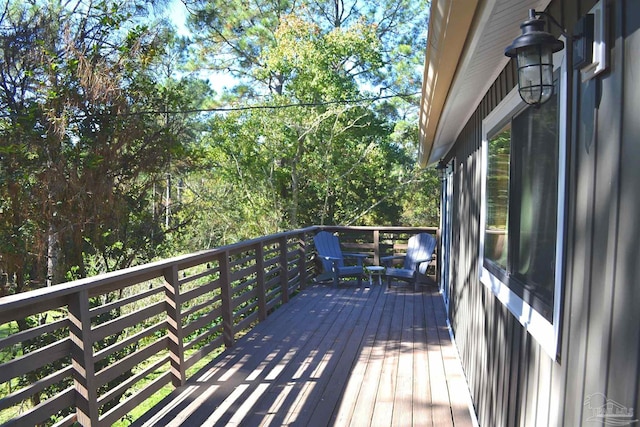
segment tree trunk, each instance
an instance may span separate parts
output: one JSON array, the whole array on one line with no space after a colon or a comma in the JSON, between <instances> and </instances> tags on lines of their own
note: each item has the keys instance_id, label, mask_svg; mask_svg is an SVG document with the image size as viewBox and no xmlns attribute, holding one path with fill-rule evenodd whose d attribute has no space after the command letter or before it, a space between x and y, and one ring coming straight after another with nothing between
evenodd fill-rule
<instances>
[{"instance_id":1,"label":"tree trunk","mask_svg":"<svg viewBox=\"0 0 640 427\"><path fill-rule=\"evenodd\" d=\"M50 224L47 241L47 261L46 286L49 287L60 282L58 271L60 248L58 234L54 229L53 225Z\"/></svg>"}]
</instances>

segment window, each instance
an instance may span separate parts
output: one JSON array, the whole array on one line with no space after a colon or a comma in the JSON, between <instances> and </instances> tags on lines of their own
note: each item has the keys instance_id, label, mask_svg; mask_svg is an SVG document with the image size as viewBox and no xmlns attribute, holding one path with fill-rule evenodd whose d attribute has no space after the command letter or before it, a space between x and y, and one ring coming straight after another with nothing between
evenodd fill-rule
<instances>
[{"instance_id":1,"label":"window","mask_svg":"<svg viewBox=\"0 0 640 427\"><path fill-rule=\"evenodd\" d=\"M481 248L481 279L523 324L552 357L556 357L559 320L563 240L565 136L564 125L566 103L562 69L557 69L555 94L548 102L537 108L528 106L521 101L516 88L483 122L483 152L484 158ZM554 58L556 64L561 61Z\"/></svg>"}]
</instances>

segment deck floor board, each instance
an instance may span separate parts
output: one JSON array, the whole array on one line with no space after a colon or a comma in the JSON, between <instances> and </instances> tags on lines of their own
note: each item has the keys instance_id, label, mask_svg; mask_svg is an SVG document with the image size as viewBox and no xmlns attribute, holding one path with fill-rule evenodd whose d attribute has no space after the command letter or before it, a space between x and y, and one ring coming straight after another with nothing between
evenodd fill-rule
<instances>
[{"instance_id":1,"label":"deck floor board","mask_svg":"<svg viewBox=\"0 0 640 427\"><path fill-rule=\"evenodd\" d=\"M440 426L444 425L471 426L473 421L469 411L470 397L454 345L449 338L442 300L435 290L426 288L414 293L413 288L374 286L331 288L317 284L303 291L257 326L228 350L134 423L138 426L270 426L290 425L311 426Z\"/></svg>"}]
</instances>

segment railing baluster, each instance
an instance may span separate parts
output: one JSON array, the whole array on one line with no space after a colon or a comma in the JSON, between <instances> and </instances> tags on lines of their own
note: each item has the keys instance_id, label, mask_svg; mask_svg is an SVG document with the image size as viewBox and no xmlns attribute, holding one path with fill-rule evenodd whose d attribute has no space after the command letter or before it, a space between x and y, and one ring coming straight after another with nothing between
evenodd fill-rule
<instances>
[{"instance_id":1,"label":"railing baluster","mask_svg":"<svg viewBox=\"0 0 640 427\"><path fill-rule=\"evenodd\" d=\"M232 301L229 252L225 250L221 255L219 260L221 293L222 299L223 334L224 345L228 348L233 347L234 343L233 307Z\"/></svg>"},{"instance_id":2,"label":"railing baluster","mask_svg":"<svg viewBox=\"0 0 640 427\"><path fill-rule=\"evenodd\" d=\"M171 364L172 383L175 388L184 385L186 378L186 374L184 366L184 335L182 327L181 310L181 303L178 266L174 265L164 270L165 284L165 297L168 325L169 349Z\"/></svg>"},{"instance_id":3,"label":"railing baluster","mask_svg":"<svg viewBox=\"0 0 640 427\"><path fill-rule=\"evenodd\" d=\"M97 426L99 421L99 414L97 402L97 385L95 377L95 368L93 358L93 342L91 330L91 321L89 309L89 291L85 289L70 295L68 308L69 312L68 316L70 325L69 333L72 344L71 356L72 360L74 383L76 391L76 400L77 422L84 426Z\"/></svg>"}]
</instances>

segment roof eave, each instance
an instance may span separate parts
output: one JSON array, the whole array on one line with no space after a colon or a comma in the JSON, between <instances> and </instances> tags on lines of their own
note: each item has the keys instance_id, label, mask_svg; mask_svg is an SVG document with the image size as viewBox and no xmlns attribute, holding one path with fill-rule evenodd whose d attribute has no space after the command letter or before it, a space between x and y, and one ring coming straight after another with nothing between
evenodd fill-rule
<instances>
[{"instance_id":1,"label":"roof eave","mask_svg":"<svg viewBox=\"0 0 640 427\"><path fill-rule=\"evenodd\" d=\"M431 163L430 160L438 124L463 51L466 39L472 23L478 1L470 0L463 2L451 0L433 0L431 4L429 27L423 79L419 124L419 164L424 167Z\"/></svg>"},{"instance_id":2,"label":"roof eave","mask_svg":"<svg viewBox=\"0 0 640 427\"><path fill-rule=\"evenodd\" d=\"M419 123L419 164L424 167L435 164L447 155L460 133L495 80L510 60L504 54L504 49L520 32L520 24L527 16L527 9L545 10L551 0L523 0L516 2L509 0L432 0L431 15L428 35Z\"/></svg>"}]
</instances>

